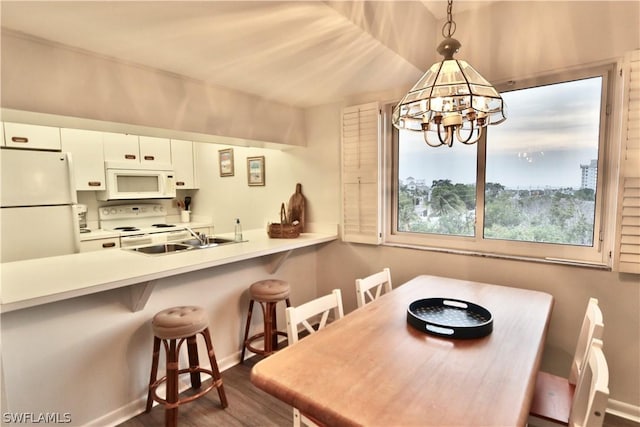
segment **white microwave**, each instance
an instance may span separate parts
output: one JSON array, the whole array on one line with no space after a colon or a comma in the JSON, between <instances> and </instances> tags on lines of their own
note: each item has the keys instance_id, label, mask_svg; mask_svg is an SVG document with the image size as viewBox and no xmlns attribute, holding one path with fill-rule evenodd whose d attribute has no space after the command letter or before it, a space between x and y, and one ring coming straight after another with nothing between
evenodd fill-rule
<instances>
[{"instance_id":1,"label":"white microwave","mask_svg":"<svg viewBox=\"0 0 640 427\"><path fill-rule=\"evenodd\" d=\"M165 170L137 168L124 169L126 168L113 167L107 164L105 169L106 191L97 191L97 199L102 201L113 200L175 198L176 194L175 179L175 173L171 170Z\"/></svg>"}]
</instances>

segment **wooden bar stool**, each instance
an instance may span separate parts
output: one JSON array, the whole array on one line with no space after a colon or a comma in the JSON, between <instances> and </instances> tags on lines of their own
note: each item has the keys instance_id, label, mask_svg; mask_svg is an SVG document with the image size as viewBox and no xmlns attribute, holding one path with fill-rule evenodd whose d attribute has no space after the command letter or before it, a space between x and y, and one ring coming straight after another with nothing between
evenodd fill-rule
<instances>
[{"instance_id":1,"label":"wooden bar stool","mask_svg":"<svg viewBox=\"0 0 640 427\"><path fill-rule=\"evenodd\" d=\"M181 306L167 309L157 313L152 320L154 335L153 356L147 402L145 413L150 411L154 400L165 406L165 426L177 426L178 410L179 405L192 401L204 395L212 389L217 388L222 408L226 408L228 405L210 336L206 313L203 308L192 306ZM181 399L179 398L178 381L179 375L189 373L193 389L200 389L201 385L200 373L206 373L212 377L211 384L195 393ZM203 335L208 353L211 369L206 369L200 366L198 358L197 345L197 334ZM164 346L166 358L166 375L158 380L157 376L160 347L161 342ZM186 339L190 368L179 369L179 356L180 348ZM159 397L156 390L159 385L166 382L166 399Z\"/></svg>"},{"instance_id":2,"label":"wooden bar stool","mask_svg":"<svg viewBox=\"0 0 640 427\"><path fill-rule=\"evenodd\" d=\"M288 283L284 281L275 279L269 279L256 282L251 285L249 289L251 298L247 318L241 355L241 364L244 360L245 350L248 349L252 352L260 355L267 356L278 350L278 335L287 336L286 332L277 330L276 309L277 302L285 301L287 307L292 306L289 299L290 287ZM261 305L264 319L264 331L248 337L251 322L253 307L256 301ZM262 349L257 348L252 345L252 341L264 338L264 345Z\"/></svg>"}]
</instances>

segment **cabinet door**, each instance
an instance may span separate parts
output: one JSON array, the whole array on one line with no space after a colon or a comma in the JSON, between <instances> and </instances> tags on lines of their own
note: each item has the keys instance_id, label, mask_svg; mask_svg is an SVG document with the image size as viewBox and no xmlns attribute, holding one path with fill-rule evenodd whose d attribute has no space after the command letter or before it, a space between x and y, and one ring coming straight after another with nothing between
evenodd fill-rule
<instances>
[{"instance_id":1,"label":"cabinet door","mask_svg":"<svg viewBox=\"0 0 640 427\"><path fill-rule=\"evenodd\" d=\"M103 148L105 161L112 161L126 163L139 163L139 151L138 136L134 135L105 132L103 134Z\"/></svg>"},{"instance_id":2,"label":"cabinet door","mask_svg":"<svg viewBox=\"0 0 640 427\"><path fill-rule=\"evenodd\" d=\"M4 127L4 123L2 122L0 122L0 137L1 139L0 144L3 146L7 145L5 143Z\"/></svg>"},{"instance_id":3,"label":"cabinet door","mask_svg":"<svg viewBox=\"0 0 640 427\"><path fill-rule=\"evenodd\" d=\"M150 137L144 136L139 136L140 158L140 162L143 164L156 164L165 167L171 164L171 153L170 140L165 138Z\"/></svg>"},{"instance_id":4,"label":"cabinet door","mask_svg":"<svg viewBox=\"0 0 640 427\"><path fill-rule=\"evenodd\" d=\"M175 175L176 189L196 189L198 188L196 168L195 166L194 143L190 141L171 139L171 161Z\"/></svg>"},{"instance_id":5,"label":"cabinet door","mask_svg":"<svg viewBox=\"0 0 640 427\"><path fill-rule=\"evenodd\" d=\"M86 191L105 190L105 177L103 147L102 132L74 129L61 128L61 137L62 151L71 153L75 179L76 190L81 191Z\"/></svg>"},{"instance_id":6,"label":"cabinet door","mask_svg":"<svg viewBox=\"0 0 640 427\"><path fill-rule=\"evenodd\" d=\"M29 149L50 150L61 151L60 132L59 128L46 126L17 123L4 123L5 145L9 147Z\"/></svg>"}]
</instances>

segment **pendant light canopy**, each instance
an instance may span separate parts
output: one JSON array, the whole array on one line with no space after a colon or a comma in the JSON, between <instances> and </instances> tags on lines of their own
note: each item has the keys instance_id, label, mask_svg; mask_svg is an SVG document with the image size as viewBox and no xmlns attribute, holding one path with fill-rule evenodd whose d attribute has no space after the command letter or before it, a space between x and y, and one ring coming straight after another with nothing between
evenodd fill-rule
<instances>
[{"instance_id":1,"label":"pendant light canopy","mask_svg":"<svg viewBox=\"0 0 640 427\"><path fill-rule=\"evenodd\" d=\"M442 30L444 39L437 48L438 53L444 56L444 60L433 65L393 109L392 123L396 128L422 132L426 143L431 146L436 147L443 145L452 146L454 138L465 144L473 144L479 140L484 127L501 123L506 119L504 102L497 90L472 67L465 61L452 58L462 44L452 37L456 27L452 17L452 0L448 0L448 19Z\"/></svg>"}]
</instances>

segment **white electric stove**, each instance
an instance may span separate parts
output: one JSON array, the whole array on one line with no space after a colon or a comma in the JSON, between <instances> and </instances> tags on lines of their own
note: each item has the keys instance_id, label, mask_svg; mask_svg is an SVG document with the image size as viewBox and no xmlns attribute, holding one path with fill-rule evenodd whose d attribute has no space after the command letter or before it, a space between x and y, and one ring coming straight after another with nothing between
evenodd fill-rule
<instances>
[{"instance_id":1,"label":"white electric stove","mask_svg":"<svg viewBox=\"0 0 640 427\"><path fill-rule=\"evenodd\" d=\"M190 239L191 234L186 227L167 223L167 216L166 209L161 204L129 204L127 205L107 206L99 208L100 227L104 230L119 232L120 238L120 244L123 248Z\"/></svg>"}]
</instances>

